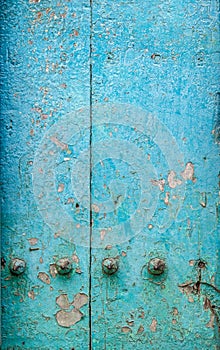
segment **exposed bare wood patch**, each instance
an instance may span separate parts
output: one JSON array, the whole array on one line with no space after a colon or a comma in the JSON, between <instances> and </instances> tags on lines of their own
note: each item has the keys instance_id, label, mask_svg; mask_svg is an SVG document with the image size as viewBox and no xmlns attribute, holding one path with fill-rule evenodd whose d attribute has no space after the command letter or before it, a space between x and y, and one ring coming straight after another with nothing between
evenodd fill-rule
<instances>
[{"instance_id":1,"label":"exposed bare wood patch","mask_svg":"<svg viewBox=\"0 0 220 350\"><path fill-rule=\"evenodd\" d=\"M44 272L39 272L38 274L38 278L43 282L46 284L50 284L51 283L50 278L48 274Z\"/></svg>"}]
</instances>

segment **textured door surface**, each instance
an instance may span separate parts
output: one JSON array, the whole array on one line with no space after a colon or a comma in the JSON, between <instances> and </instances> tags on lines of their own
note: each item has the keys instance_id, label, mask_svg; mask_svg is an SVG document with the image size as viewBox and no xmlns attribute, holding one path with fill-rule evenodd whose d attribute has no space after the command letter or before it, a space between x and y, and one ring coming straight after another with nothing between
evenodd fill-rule
<instances>
[{"instance_id":1,"label":"textured door surface","mask_svg":"<svg viewBox=\"0 0 220 350\"><path fill-rule=\"evenodd\" d=\"M109 350L134 349L219 349L219 291L220 286L218 246L219 118L219 62L218 4L217 0L180 1L172 0L93 1L1 0L1 40L2 86L1 95L2 147L2 349Z\"/></svg>"}]
</instances>

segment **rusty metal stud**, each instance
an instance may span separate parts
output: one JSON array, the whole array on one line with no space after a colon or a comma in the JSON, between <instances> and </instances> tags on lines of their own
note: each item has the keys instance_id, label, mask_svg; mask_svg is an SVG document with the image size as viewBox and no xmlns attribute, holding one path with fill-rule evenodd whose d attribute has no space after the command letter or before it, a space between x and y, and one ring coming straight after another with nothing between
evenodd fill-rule
<instances>
[{"instance_id":1,"label":"rusty metal stud","mask_svg":"<svg viewBox=\"0 0 220 350\"><path fill-rule=\"evenodd\" d=\"M26 267L26 263L23 259L17 258L13 258L10 262L9 267L12 274L16 275L20 275L25 271Z\"/></svg>"},{"instance_id":2,"label":"rusty metal stud","mask_svg":"<svg viewBox=\"0 0 220 350\"><path fill-rule=\"evenodd\" d=\"M70 273L72 270L72 263L69 258L65 257L60 259L56 262L56 268L59 274L64 275Z\"/></svg>"},{"instance_id":3,"label":"rusty metal stud","mask_svg":"<svg viewBox=\"0 0 220 350\"><path fill-rule=\"evenodd\" d=\"M166 265L164 260L156 257L157 258L152 258L148 263L148 272L153 275L160 275L165 272Z\"/></svg>"},{"instance_id":4,"label":"rusty metal stud","mask_svg":"<svg viewBox=\"0 0 220 350\"><path fill-rule=\"evenodd\" d=\"M105 274L110 275L114 274L118 270L119 266L118 261L116 258L112 258L111 257L103 259L102 264L102 269Z\"/></svg>"}]
</instances>

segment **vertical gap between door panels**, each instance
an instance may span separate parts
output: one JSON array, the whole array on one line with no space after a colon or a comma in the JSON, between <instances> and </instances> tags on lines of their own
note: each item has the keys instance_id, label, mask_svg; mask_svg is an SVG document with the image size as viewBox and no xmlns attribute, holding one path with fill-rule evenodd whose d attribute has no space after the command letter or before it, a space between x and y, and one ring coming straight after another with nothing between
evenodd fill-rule
<instances>
[{"instance_id":1,"label":"vertical gap between door panels","mask_svg":"<svg viewBox=\"0 0 220 350\"><path fill-rule=\"evenodd\" d=\"M91 302L92 294L92 30L93 26L92 7L92 0L88 0L90 1L90 48L89 52L90 70L90 137L89 141L90 157L90 177L89 182L90 204L90 215L89 219L90 223L89 236L89 350L92 350L92 304L91 306L92 300Z\"/></svg>"}]
</instances>

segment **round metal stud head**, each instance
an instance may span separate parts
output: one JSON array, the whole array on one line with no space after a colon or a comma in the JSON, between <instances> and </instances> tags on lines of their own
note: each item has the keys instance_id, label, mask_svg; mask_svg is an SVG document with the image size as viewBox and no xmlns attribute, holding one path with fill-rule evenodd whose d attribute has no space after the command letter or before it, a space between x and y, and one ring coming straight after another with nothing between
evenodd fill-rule
<instances>
[{"instance_id":1,"label":"round metal stud head","mask_svg":"<svg viewBox=\"0 0 220 350\"><path fill-rule=\"evenodd\" d=\"M166 266L165 261L163 259L157 258L152 258L148 263L148 272L153 275L160 275L165 272Z\"/></svg>"},{"instance_id":2,"label":"round metal stud head","mask_svg":"<svg viewBox=\"0 0 220 350\"><path fill-rule=\"evenodd\" d=\"M72 270L72 263L69 258L64 257L64 258L59 259L56 263L56 267L59 274L64 275L70 273Z\"/></svg>"},{"instance_id":3,"label":"round metal stud head","mask_svg":"<svg viewBox=\"0 0 220 350\"><path fill-rule=\"evenodd\" d=\"M17 258L13 258L10 262L9 267L12 274L16 275L20 275L25 272L26 267L26 263L23 259Z\"/></svg>"},{"instance_id":4,"label":"round metal stud head","mask_svg":"<svg viewBox=\"0 0 220 350\"><path fill-rule=\"evenodd\" d=\"M110 275L114 274L118 270L119 266L118 261L116 258L112 258L111 257L103 259L102 264L102 269L105 274Z\"/></svg>"}]
</instances>

